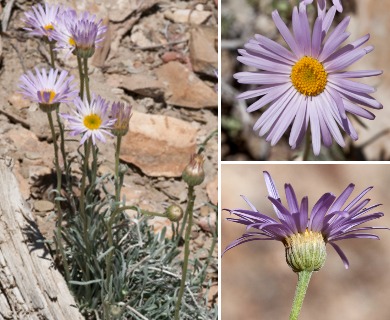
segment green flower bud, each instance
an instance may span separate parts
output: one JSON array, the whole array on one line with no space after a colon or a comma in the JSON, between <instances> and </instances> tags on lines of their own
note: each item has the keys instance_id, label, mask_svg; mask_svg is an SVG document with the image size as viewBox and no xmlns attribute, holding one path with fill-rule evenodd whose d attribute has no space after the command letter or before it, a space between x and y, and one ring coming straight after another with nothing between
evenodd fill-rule
<instances>
[{"instance_id":1,"label":"green flower bud","mask_svg":"<svg viewBox=\"0 0 390 320\"><path fill-rule=\"evenodd\" d=\"M182 177L185 182L190 186L195 186L200 184L204 181L205 175L203 168L204 159L202 155L197 154L193 154L191 157L189 164L186 166L182 174Z\"/></svg>"},{"instance_id":2,"label":"green flower bud","mask_svg":"<svg viewBox=\"0 0 390 320\"><path fill-rule=\"evenodd\" d=\"M60 103L44 104L46 103L39 103L39 107L41 111L48 113L50 113L55 110L59 107Z\"/></svg>"},{"instance_id":3,"label":"green flower bud","mask_svg":"<svg viewBox=\"0 0 390 320\"><path fill-rule=\"evenodd\" d=\"M88 58L92 57L95 51L95 47L84 47L76 46L75 51L74 49L74 54L79 57L82 58Z\"/></svg>"},{"instance_id":4,"label":"green flower bud","mask_svg":"<svg viewBox=\"0 0 390 320\"><path fill-rule=\"evenodd\" d=\"M175 222L180 221L183 216L183 211L181 207L177 205L173 204L174 205L169 206L166 211L166 214L169 220Z\"/></svg>"},{"instance_id":5,"label":"green flower bud","mask_svg":"<svg viewBox=\"0 0 390 320\"><path fill-rule=\"evenodd\" d=\"M294 272L307 271L318 271L324 265L326 258L326 244L321 233L306 230L303 234L295 234L285 239L284 243L286 252L286 260L289 266L292 268Z\"/></svg>"}]
</instances>

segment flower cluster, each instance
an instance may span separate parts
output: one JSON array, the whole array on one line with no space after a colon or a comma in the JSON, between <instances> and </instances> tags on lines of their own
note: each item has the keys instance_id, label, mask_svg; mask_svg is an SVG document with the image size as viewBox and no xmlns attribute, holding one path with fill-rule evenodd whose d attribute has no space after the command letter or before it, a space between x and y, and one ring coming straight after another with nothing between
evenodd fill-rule
<instances>
[{"instance_id":1,"label":"flower cluster","mask_svg":"<svg viewBox=\"0 0 390 320\"><path fill-rule=\"evenodd\" d=\"M369 95L376 91L372 86L356 82L355 79L383 74L381 70L345 71L351 65L373 50L373 46L364 46L370 36L366 35L344 46L341 44L351 35L346 30L351 18L347 17L329 33L336 11L342 11L340 0L333 0L333 5L327 12L325 0L318 0L319 14L314 23L313 28L310 28L306 7L313 0L302 0L298 7L294 7L292 15L292 31L290 31L276 10L271 14L277 28L291 50L261 35L256 35L244 45L244 49L240 49L238 59L244 65L258 69L258 72L240 72L233 75L239 83L257 85L257 88L242 93L236 98L241 99L259 98L249 106L247 111L252 112L268 106L254 125L254 130L259 130L260 137L266 135L266 140L275 145L290 127L289 144L293 149L300 145L306 134L311 133L314 155L320 154L321 142L327 147L331 146L334 140L344 148L345 143L342 130L354 140L358 140L358 135L348 116L350 114L372 120L375 115L361 106L380 110L383 105Z\"/></svg>"},{"instance_id":2,"label":"flower cluster","mask_svg":"<svg viewBox=\"0 0 390 320\"><path fill-rule=\"evenodd\" d=\"M102 24L102 20L87 12L78 15L76 11L72 9L49 4L45 3L44 7L40 4L33 7L31 11L26 12L24 20L27 26L26 30L28 30L31 35L35 36L44 37L55 42L58 49L65 49L70 53L72 52L79 56L88 58L92 56L96 48L99 44L104 39L104 35L108 28Z\"/></svg>"},{"instance_id":3,"label":"flower cluster","mask_svg":"<svg viewBox=\"0 0 390 320\"><path fill-rule=\"evenodd\" d=\"M48 71L44 69L40 70L36 69L35 75L30 71L21 76L19 86L24 97L39 104L41 110L50 113L59 108L60 103L73 103L76 108L69 114L60 114L62 118L68 121L71 136L82 134L81 145L90 138L95 145L97 140L105 142L105 135L123 136L128 132L131 115L131 108L125 104L117 102L113 102L110 113L108 102L99 96L89 99L79 97L84 94L76 90L72 75L70 77L67 71L52 68ZM85 12L78 15L75 10L45 3L43 7L40 3L33 7L31 11L26 12L24 21L27 26L26 30L33 36L38 36L50 41L50 45L55 43L57 50L62 48L74 53L79 57L86 60L94 54L95 49L103 39L107 27L102 24L102 19L98 20L95 15ZM81 73L84 78L88 78L88 68ZM81 92L83 92L84 81L81 81Z\"/></svg>"},{"instance_id":4,"label":"flower cluster","mask_svg":"<svg viewBox=\"0 0 390 320\"><path fill-rule=\"evenodd\" d=\"M26 99L39 104L42 111L50 112L58 108L60 103L73 103L77 109L72 111L73 115L67 114L61 114L62 118L68 120L70 132L72 136L83 134L80 144L83 144L88 138L92 139L93 144L96 144L96 139L105 142L104 134L111 135L118 135L118 130L122 136L127 133L131 116L131 107L119 102L114 102L111 107L111 112L109 112L109 103L99 96L93 97L89 103L87 98L82 99L78 96L79 92L74 88L73 76L69 76L67 70L60 71L56 69L51 69L47 72L44 68L40 72L37 68L35 75L30 71L20 77L20 91Z\"/></svg>"}]
</instances>

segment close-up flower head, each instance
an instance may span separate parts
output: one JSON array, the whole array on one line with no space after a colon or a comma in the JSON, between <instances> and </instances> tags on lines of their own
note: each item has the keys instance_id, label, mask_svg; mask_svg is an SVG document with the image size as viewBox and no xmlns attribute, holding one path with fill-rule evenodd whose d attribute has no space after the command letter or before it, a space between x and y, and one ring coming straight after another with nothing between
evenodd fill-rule
<instances>
[{"instance_id":1,"label":"close-up flower head","mask_svg":"<svg viewBox=\"0 0 390 320\"><path fill-rule=\"evenodd\" d=\"M108 110L109 106L108 102L99 96L92 98L90 104L85 97L83 101L82 99L78 97L74 100L74 105L76 106L76 110L72 110L73 114L61 114L61 117L67 120L68 122L67 126L70 131L70 135L74 136L82 134L82 138L79 144L83 144L87 139L91 138L94 145L96 145L97 140L102 142L106 142L105 135L113 136L111 132L116 119L110 119Z\"/></svg>"},{"instance_id":2,"label":"close-up flower head","mask_svg":"<svg viewBox=\"0 0 390 320\"><path fill-rule=\"evenodd\" d=\"M78 95L78 90L76 90L75 85L73 81L74 77L68 75L68 72L64 70L60 71L57 69L50 69L48 73L45 69L41 69L35 68L35 75L30 71L20 77L19 86L24 97L34 102L38 103L43 111L50 111L58 106L59 103L67 103L72 102L74 98Z\"/></svg>"},{"instance_id":3,"label":"close-up flower head","mask_svg":"<svg viewBox=\"0 0 390 320\"><path fill-rule=\"evenodd\" d=\"M260 98L249 106L247 111L252 112L268 106L254 125L254 131L259 130L260 137L266 135L266 140L274 146L291 126L289 144L293 149L299 146L306 135L311 134L312 146L315 155L320 154L321 142L327 147L331 147L333 139L344 148L345 142L340 128L354 140L358 140L358 135L349 118L350 114L372 120L375 115L361 106L381 110L382 104L369 95L376 90L371 86L354 81L360 78L376 76L382 74L381 70L344 71L373 50L373 46L363 46L370 39L368 34L344 46L340 46L351 35L346 31L350 18L346 17L329 33L336 11L334 6L323 16L318 16L311 31L305 5L301 3L299 7L294 7L292 18L292 33L288 28L276 10L271 14L275 24L290 50L262 35L256 35L239 50L240 55L237 59L245 65L259 69L257 72L240 72L233 75L239 83L257 85L258 88L241 93L237 98L241 99Z\"/></svg>"},{"instance_id":4,"label":"close-up flower head","mask_svg":"<svg viewBox=\"0 0 390 320\"><path fill-rule=\"evenodd\" d=\"M128 132L129 128L129 122L132 115L132 107L125 103L121 102L115 102L112 104L111 111L111 117L116 120L113 126L112 133L117 136L122 136L126 134Z\"/></svg>"},{"instance_id":5,"label":"close-up flower head","mask_svg":"<svg viewBox=\"0 0 390 320\"><path fill-rule=\"evenodd\" d=\"M349 267L348 259L342 250L335 242L346 239L380 239L377 235L365 232L378 229L388 229L382 227L360 226L365 223L383 216L382 212L367 213L381 205L377 204L366 207L371 199L362 199L373 187L368 187L350 202L346 204L354 189L354 184L349 184L345 190L337 197L331 193L325 193L314 205L309 215L309 198L304 196L299 204L293 188L290 184L285 184L287 206L283 205L274 182L268 172L264 172L264 176L269 195L268 199L272 204L278 220L258 211L246 197L242 196L251 210L241 209L224 209L239 218L226 218L229 221L247 226L246 231L241 237L234 241L226 248L225 252L237 246L251 241L274 240L282 242L285 246L287 263L295 272L306 271L318 271L325 262L326 254L325 245L329 243L338 253L344 264L345 268Z\"/></svg>"},{"instance_id":6,"label":"close-up flower head","mask_svg":"<svg viewBox=\"0 0 390 320\"><path fill-rule=\"evenodd\" d=\"M108 28L102 24L102 19L97 19L97 17L87 12L78 15L76 11L72 9L65 10L59 20L58 28L53 33L53 37L57 42L57 47L61 49L67 49L68 53L72 52L79 56L88 58L93 55L95 49L104 38L104 35Z\"/></svg>"},{"instance_id":7,"label":"close-up flower head","mask_svg":"<svg viewBox=\"0 0 390 320\"><path fill-rule=\"evenodd\" d=\"M33 6L31 10L24 13L25 14L24 23L28 26L24 29L27 30L29 34L33 36L44 37L51 41L52 37L53 30L57 29L58 18L60 14L61 10L58 5L52 5L45 2L44 7L40 4Z\"/></svg>"}]
</instances>

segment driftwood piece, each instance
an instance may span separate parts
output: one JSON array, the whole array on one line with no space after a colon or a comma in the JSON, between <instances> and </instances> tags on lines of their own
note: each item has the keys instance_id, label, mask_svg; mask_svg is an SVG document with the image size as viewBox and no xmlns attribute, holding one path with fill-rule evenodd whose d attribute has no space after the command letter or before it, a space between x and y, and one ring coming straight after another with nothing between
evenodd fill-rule
<instances>
[{"instance_id":1,"label":"driftwood piece","mask_svg":"<svg viewBox=\"0 0 390 320\"><path fill-rule=\"evenodd\" d=\"M21 195L16 178L12 172L13 163L11 159L0 159L0 319L46 319L71 320L84 319L77 308L73 297L70 293L63 277L53 266L53 262L45 246L39 241L42 237L32 217L31 211L27 208Z\"/></svg>"}]
</instances>

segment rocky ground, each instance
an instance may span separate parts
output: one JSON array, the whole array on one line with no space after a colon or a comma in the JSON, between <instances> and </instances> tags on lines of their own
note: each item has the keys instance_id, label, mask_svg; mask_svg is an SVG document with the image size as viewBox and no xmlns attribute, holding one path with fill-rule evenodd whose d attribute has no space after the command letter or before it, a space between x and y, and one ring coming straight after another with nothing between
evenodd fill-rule
<instances>
[{"instance_id":1,"label":"rocky ground","mask_svg":"<svg viewBox=\"0 0 390 320\"><path fill-rule=\"evenodd\" d=\"M91 60L90 73L92 91L111 101L122 100L132 105L134 111L128 135L124 138L121 159L130 169L125 178L122 196L129 205L137 205L147 210L162 211L170 204L174 202L186 208L186 186L180 176L191 155L210 133L217 129L217 100L215 71L217 67L217 1L211 0L195 1L168 1L148 0L142 1L102 0L98 1L70 1L78 10L87 10L101 17L109 28L106 38ZM49 237L54 223L52 202L48 201L48 193L53 187L53 147L46 115L41 112L36 105L22 99L17 86L19 76L35 67L48 67L49 55L47 46L37 39L29 37L23 29L23 12L30 9L32 1L17 0L13 1L0 1L0 14L2 26L0 41L0 156L10 156L16 160L15 172L18 178L22 194L31 207L43 234ZM193 233L193 253L205 259L212 238L209 225L216 224L218 151L217 138L213 137L208 143L205 152L205 164L206 178L203 184L196 189L195 217L196 229ZM114 166L114 145L111 139L107 144L100 144L101 159L100 174L112 173ZM69 70L78 79L76 60L74 56L65 57L62 52L58 52L59 67ZM217 290L217 248L209 274L215 283L210 293L211 300L216 302ZM77 155L78 142L70 142L66 147L70 156ZM170 222L157 218L151 221L157 231Z\"/></svg>"},{"instance_id":2,"label":"rocky ground","mask_svg":"<svg viewBox=\"0 0 390 320\"><path fill-rule=\"evenodd\" d=\"M288 144L288 131L276 146L272 147L252 129L255 122L260 115L260 111L248 114L245 101L236 101L235 96L239 93L249 89L249 85L239 85L233 78L233 74L240 71L250 71L237 61L237 49L241 48L256 33L264 35L285 45L274 24L271 14L274 9L278 9L283 19L290 25L292 4L298 1L282 0L276 1L270 0L254 1L250 0L244 1L222 0L221 13L222 17L221 24L222 39L221 43L222 113L222 143L221 156L223 160L302 160L302 148L295 150L291 150ZM388 44L387 33L389 22L387 8L389 1L367 1L343 0L344 10L342 14L337 14L334 21L338 22L347 15L353 16L348 29L351 35L344 44L351 42L368 33L372 36L367 45L373 45L376 49L350 68L356 70L380 69L384 71L383 75L370 79L362 79L361 82L374 86L377 90L372 96L383 104L384 110L373 110L377 118L373 121L363 119L359 122L352 120L360 138L355 142L345 135L346 146L343 150L335 142L330 150L323 147L320 157L311 160L389 160L390 156L389 133L389 110L386 104L389 98L389 65L388 60L390 48Z\"/></svg>"}]
</instances>

